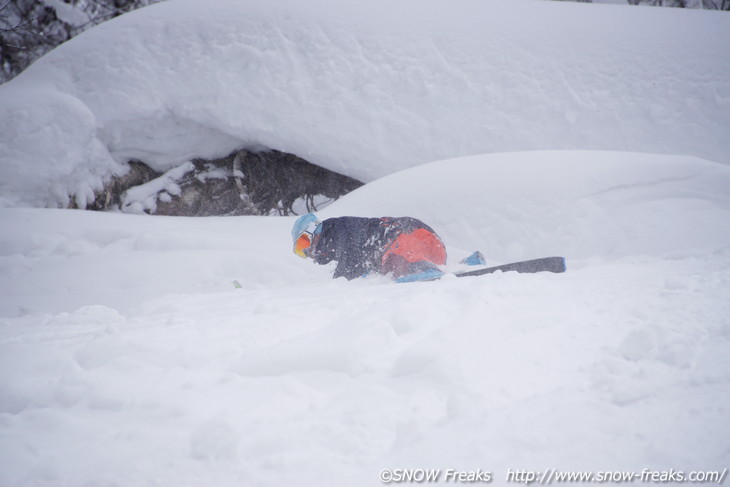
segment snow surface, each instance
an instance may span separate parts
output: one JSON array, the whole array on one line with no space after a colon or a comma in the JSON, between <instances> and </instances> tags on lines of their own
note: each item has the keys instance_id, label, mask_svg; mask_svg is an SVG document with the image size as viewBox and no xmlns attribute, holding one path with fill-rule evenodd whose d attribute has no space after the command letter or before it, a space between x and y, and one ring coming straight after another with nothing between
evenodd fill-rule
<instances>
[{"instance_id":1,"label":"snow surface","mask_svg":"<svg viewBox=\"0 0 730 487\"><path fill-rule=\"evenodd\" d=\"M219 157L241 147L267 147L294 153L310 161L365 181L431 161L473 154L540 149L595 149L690 155L730 163L730 55L730 17L723 12L518 0L418 0L343 2L336 0L214 0L175 0L153 5L99 25L49 53L15 79L0 87L0 192L4 205L64 206L73 195L82 208L109 175L121 172L127 158L140 158L163 172L194 157Z\"/></svg>"},{"instance_id":2,"label":"snow surface","mask_svg":"<svg viewBox=\"0 0 730 487\"><path fill-rule=\"evenodd\" d=\"M330 280L330 270L293 255L288 231L294 219L269 217L181 218L31 208L0 208L1 227L0 250L0 485L379 486L379 469L400 467L480 469L494 472L494 485L504 485L508 469L629 470L653 469L720 470L728 466L730 379L730 193L730 167L690 157L602 152L544 152L486 155L439 162L400 172L362 187L328 207L321 215L417 215L443 235L452 264L478 247L491 263L554 254L567 256L566 274L496 274L489 277L396 285L385 278Z\"/></svg>"},{"instance_id":3,"label":"snow surface","mask_svg":"<svg viewBox=\"0 0 730 487\"><path fill-rule=\"evenodd\" d=\"M501 2L409 0L389 2L173 0L137 11L92 29L50 53L0 91L0 486L377 486L380 469L411 467L492 471L495 485L505 484L507 470L721 470L730 466L730 300L730 137L729 17L725 13L516 0ZM320 215L415 215L439 231L449 250L449 268L477 248L494 264L549 255L567 256L568 273L527 275L500 273L486 277L397 285L384 278L331 280L332 269L301 260L291 252L291 218L241 217L195 219L22 207L57 206L76 194L82 203L128 157L140 157L166 172L194 157L221 155L241 145L278 148L371 182L326 208ZM144 205L154 188L176 191L164 177L136 193L134 205Z\"/></svg>"}]
</instances>

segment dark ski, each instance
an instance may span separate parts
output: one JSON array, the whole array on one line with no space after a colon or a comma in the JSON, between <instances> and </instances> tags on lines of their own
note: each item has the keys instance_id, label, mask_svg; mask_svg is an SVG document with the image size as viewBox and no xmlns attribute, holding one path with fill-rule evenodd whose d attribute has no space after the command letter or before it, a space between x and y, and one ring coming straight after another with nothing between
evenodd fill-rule
<instances>
[{"instance_id":1,"label":"dark ski","mask_svg":"<svg viewBox=\"0 0 730 487\"><path fill-rule=\"evenodd\" d=\"M452 273L445 273L434 267L423 272L404 276L394 279L398 283L415 282L432 281L440 279L448 275L453 275L457 277L471 277L489 274L501 271L502 272L534 273L543 272L562 273L566 271L565 257L546 257L537 259L522 261L491 267L478 269L470 271L464 271Z\"/></svg>"},{"instance_id":2,"label":"dark ski","mask_svg":"<svg viewBox=\"0 0 730 487\"><path fill-rule=\"evenodd\" d=\"M546 257L537 259L516 262L492 267L460 272L455 273L456 277L468 277L484 275L501 271L506 272L531 273L546 272L561 273L566 271L566 267L565 258L561 257Z\"/></svg>"}]
</instances>

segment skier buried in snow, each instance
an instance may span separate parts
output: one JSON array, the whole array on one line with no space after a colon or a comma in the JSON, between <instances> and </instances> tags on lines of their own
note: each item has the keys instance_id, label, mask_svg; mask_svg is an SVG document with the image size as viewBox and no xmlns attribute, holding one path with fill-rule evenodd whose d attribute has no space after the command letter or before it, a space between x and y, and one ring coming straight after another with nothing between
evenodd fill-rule
<instances>
[{"instance_id":1,"label":"skier buried in snow","mask_svg":"<svg viewBox=\"0 0 730 487\"><path fill-rule=\"evenodd\" d=\"M437 266L446 264L446 252L444 244L433 229L418 219L407 217L384 217L380 218L340 217L319 221L314 214L310 213L297 219L292 230L295 253L300 257L313 259L317 264L324 265L334 260L337 264L333 278L344 277L349 280L371 274L390 275L393 279L420 274L442 274Z\"/></svg>"}]
</instances>

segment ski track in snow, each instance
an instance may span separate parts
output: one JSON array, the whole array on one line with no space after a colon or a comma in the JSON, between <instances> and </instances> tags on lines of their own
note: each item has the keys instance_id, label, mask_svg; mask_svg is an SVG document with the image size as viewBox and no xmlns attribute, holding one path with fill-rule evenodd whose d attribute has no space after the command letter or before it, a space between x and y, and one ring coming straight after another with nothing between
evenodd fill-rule
<instances>
[{"instance_id":1,"label":"ski track in snow","mask_svg":"<svg viewBox=\"0 0 730 487\"><path fill-rule=\"evenodd\" d=\"M1 209L0 224L17 230L0 237L0 451L4 451L0 485L257 485L379 485L379 469L406 467L494 471L495 485L503 485L507 469L632 470L650 469L723 470L730 448L726 406L730 398L730 321L729 170L724 166L692 158L613 153L537 152L474 157L431 164L387 177L357 190L326 209L322 217L344 214L416 214L443 234L452 263L479 247L494 264L519 251L533 257L544 246L568 256L568 273L525 275L504 272L482 277L396 285L386 279L330 280L330 269L297 258L290 249L290 218L242 217L194 219L36 209ZM539 184L523 175L544 166ZM440 191L452 198L446 207L438 201Z\"/></svg>"}]
</instances>

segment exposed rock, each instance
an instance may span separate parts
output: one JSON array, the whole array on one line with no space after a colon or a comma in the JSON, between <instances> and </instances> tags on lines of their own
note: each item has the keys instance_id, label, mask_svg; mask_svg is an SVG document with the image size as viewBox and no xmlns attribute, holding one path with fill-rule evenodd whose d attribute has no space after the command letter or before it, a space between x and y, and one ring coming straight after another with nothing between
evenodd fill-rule
<instances>
[{"instance_id":1,"label":"exposed rock","mask_svg":"<svg viewBox=\"0 0 730 487\"><path fill-rule=\"evenodd\" d=\"M237 174L252 202L263 215L273 210L284 215L292 213L295 201L303 197L308 211L316 211L315 197L320 195L330 200L334 200L347 193L361 186L362 182L310 163L294 155L277 151L253 152L242 150L235 155L234 166L241 172Z\"/></svg>"},{"instance_id":2,"label":"exposed rock","mask_svg":"<svg viewBox=\"0 0 730 487\"><path fill-rule=\"evenodd\" d=\"M129 168L128 172L121 176L114 177L109 183L105 185L104 189L95 195L95 199L86 209L99 211L121 207L122 201L121 197L127 189L144 184L160 176L162 174L153 170L143 162L136 160L131 160L127 163ZM75 198L72 198L69 208L77 209Z\"/></svg>"},{"instance_id":3,"label":"exposed rock","mask_svg":"<svg viewBox=\"0 0 730 487\"><path fill-rule=\"evenodd\" d=\"M126 212L165 215L189 216L290 214L316 210L362 185L359 181L312 164L294 155L277 151L255 152L240 150L222 159L212 160L195 159L163 173L156 172L140 161L130 161L128 174L114 178L96 198L94 202L88 209L101 210L116 208Z\"/></svg>"}]
</instances>

